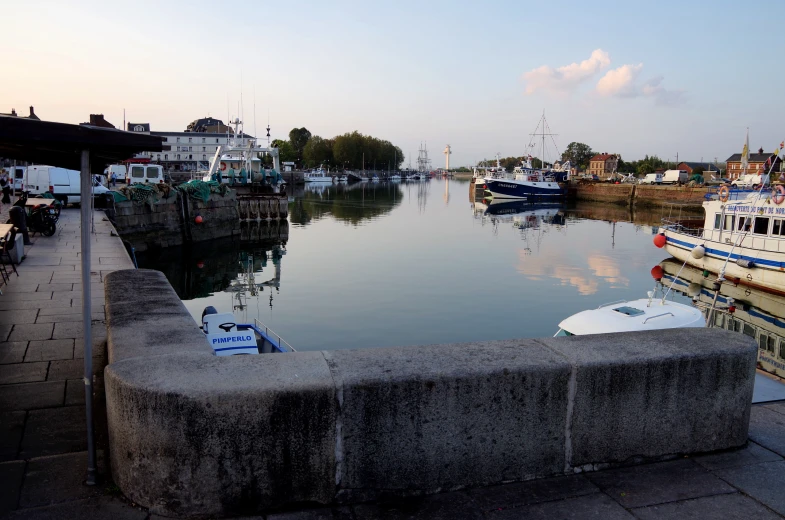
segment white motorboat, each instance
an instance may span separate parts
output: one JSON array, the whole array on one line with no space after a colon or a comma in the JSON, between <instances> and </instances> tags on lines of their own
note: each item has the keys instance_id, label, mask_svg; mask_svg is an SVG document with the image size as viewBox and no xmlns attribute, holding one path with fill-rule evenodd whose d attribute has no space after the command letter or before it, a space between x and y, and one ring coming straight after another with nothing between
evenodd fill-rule
<instances>
[{"instance_id":1,"label":"white motorboat","mask_svg":"<svg viewBox=\"0 0 785 520\"><path fill-rule=\"evenodd\" d=\"M608 333L657 330L671 328L696 327L706 327L706 320L700 309L688 305L664 299L655 299L653 290L647 298L630 301L619 301L601 305L596 309L582 311L567 318L559 323L559 330L554 336L573 336Z\"/></svg>"},{"instance_id":2,"label":"white motorboat","mask_svg":"<svg viewBox=\"0 0 785 520\"><path fill-rule=\"evenodd\" d=\"M333 179L323 168L320 168L309 171L311 172L304 172L304 182L309 183L332 183Z\"/></svg>"},{"instance_id":3,"label":"white motorboat","mask_svg":"<svg viewBox=\"0 0 785 520\"><path fill-rule=\"evenodd\" d=\"M232 313L218 313L214 307L208 306L203 311L201 328L205 335L207 341L217 356L224 356L244 354L288 353L295 352L295 349L262 323L255 319L253 323L238 323Z\"/></svg>"}]
</instances>

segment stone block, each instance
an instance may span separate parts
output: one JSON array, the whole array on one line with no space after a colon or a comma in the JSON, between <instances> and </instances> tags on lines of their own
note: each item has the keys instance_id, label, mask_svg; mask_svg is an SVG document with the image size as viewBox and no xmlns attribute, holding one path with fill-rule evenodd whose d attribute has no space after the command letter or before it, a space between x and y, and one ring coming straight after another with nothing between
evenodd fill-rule
<instances>
[{"instance_id":1,"label":"stone block","mask_svg":"<svg viewBox=\"0 0 785 520\"><path fill-rule=\"evenodd\" d=\"M5 385L0 388L0 411L14 411L53 407L62 405L64 399L65 381L59 382L46 382Z\"/></svg>"},{"instance_id":2,"label":"stone block","mask_svg":"<svg viewBox=\"0 0 785 520\"><path fill-rule=\"evenodd\" d=\"M141 269L116 271L107 275L105 281L106 291L107 335L109 358L110 363L139 356L146 357L182 352L201 352L205 354L213 354L203 334L162 273L158 271Z\"/></svg>"},{"instance_id":3,"label":"stone block","mask_svg":"<svg viewBox=\"0 0 785 520\"><path fill-rule=\"evenodd\" d=\"M0 462L3 462L16 459L22 437L26 412L22 411L17 411L13 412L0 412Z\"/></svg>"},{"instance_id":4,"label":"stone block","mask_svg":"<svg viewBox=\"0 0 785 520\"><path fill-rule=\"evenodd\" d=\"M24 436L21 446L20 458L30 459L29 458L87 450L85 406L67 406L48 409L29 411Z\"/></svg>"},{"instance_id":5,"label":"stone block","mask_svg":"<svg viewBox=\"0 0 785 520\"><path fill-rule=\"evenodd\" d=\"M48 367L48 362L33 362L31 363L24 363L0 365L0 385L19 383L27 383L45 381Z\"/></svg>"},{"instance_id":6,"label":"stone block","mask_svg":"<svg viewBox=\"0 0 785 520\"><path fill-rule=\"evenodd\" d=\"M654 458L668 454L697 453L743 446L747 440L757 349L754 340L742 335L718 329L670 329L652 333L642 332L542 339L538 340L566 357L575 366L573 411L571 416L568 461L574 467L590 466L596 463L623 462L637 457Z\"/></svg>"},{"instance_id":7,"label":"stone block","mask_svg":"<svg viewBox=\"0 0 785 520\"><path fill-rule=\"evenodd\" d=\"M19 341L42 340L47 340L52 338L53 324L15 324L7 341Z\"/></svg>"},{"instance_id":8,"label":"stone block","mask_svg":"<svg viewBox=\"0 0 785 520\"><path fill-rule=\"evenodd\" d=\"M582 475L572 475L559 477L533 480L529 481L472 489L468 493L474 501L483 511L490 512L519 507L536 503L565 499L599 492L599 489Z\"/></svg>"},{"instance_id":9,"label":"stone block","mask_svg":"<svg viewBox=\"0 0 785 520\"><path fill-rule=\"evenodd\" d=\"M102 486L86 486L84 482L86 478L87 458L87 452L81 452L37 458L29 461L27 466L20 498L20 508L29 508L54 504L68 501L100 496L103 491Z\"/></svg>"},{"instance_id":10,"label":"stone block","mask_svg":"<svg viewBox=\"0 0 785 520\"><path fill-rule=\"evenodd\" d=\"M739 494L724 494L635 509L632 511L636 518L643 520L657 520L661 519L678 520L690 520L707 518L729 520L775 520L783 518L748 497Z\"/></svg>"},{"instance_id":11,"label":"stone block","mask_svg":"<svg viewBox=\"0 0 785 520\"><path fill-rule=\"evenodd\" d=\"M339 487L356 494L359 490L431 492L460 485L483 485L561 473L564 468L564 439L570 367L560 356L532 340L511 340L496 342L355 350L324 352L336 380L341 398L342 457L339 461Z\"/></svg>"},{"instance_id":12,"label":"stone block","mask_svg":"<svg viewBox=\"0 0 785 520\"><path fill-rule=\"evenodd\" d=\"M31 341L28 347L25 357L25 362L38 361L73 359L74 343L74 339L59 339L55 340Z\"/></svg>"},{"instance_id":13,"label":"stone block","mask_svg":"<svg viewBox=\"0 0 785 520\"><path fill-rule=\"evenodd\" d=\"M5 515L17 508L21 488L24 477L25 465L25 461L13 461L9 462L0 463L0 480L3 484L0 493L0 516L5 517Z\"/></svg>"},{"instance_id":14,"label":"stone block","mask_svg":"<svg viewBox=\"0 0 785 520\"><path fill-rule=\"evenodd\" d=\"M750 441L746 447L736 450L731 450L713 454L696 456L693 460L703 467L711 471L726 469L767 462L783 461L782 457Z\"/></svg>"},{"instance_id":15,"label":"stone block","mask_svg":"<svg viewBox=\"0 0 785 520\"><path fill-rule=\"evenodd\" d=\"M27 349L28 343L27 341L23 341L19 342L0 342L0 365L11 363L21 363L24 359L25 353Z\"/></svg>"},{"instance_id":16,"label":"stone block","mask_svg":"<svg viewBox=\"0 0 785 520\"><path fill-rule=\"evenodd\" d=\"M127 358L106 367L105 382L113 477L126 496L160 515L207 515L249 513L287 503L308 501L326 503L332 500L335 487L336 404L331 373L320 352L306 352L296 354L220 357L202 353L176 354L151 358Z\"/></svg>"},{"instance_id":17,"label":"stone block","mask_svg":"<svg viewBox=\"0 0 785 520\"><path fill-rule=\"evenodd\" d=\"M479 520L484 518L483 514L466 494L458 492L453 492L395 502L370 505L359 505L354 507L356 520L451 520L455 519L468 520Z\"/></svg>"}]
</instances>

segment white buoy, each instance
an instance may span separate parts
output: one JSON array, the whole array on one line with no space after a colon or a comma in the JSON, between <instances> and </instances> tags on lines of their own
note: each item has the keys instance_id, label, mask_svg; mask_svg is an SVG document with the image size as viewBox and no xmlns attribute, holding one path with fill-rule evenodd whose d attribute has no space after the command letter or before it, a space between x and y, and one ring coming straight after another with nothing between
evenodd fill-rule
<instances>
[{"instance_id":1,"label":"white buoy","mask_svg":"<svg viewBox=\"0 0 785 520\"><path fill-rule=\"evenodd\" d=\"M702 245L698 245L693 248L691 252L691 256L696 259L700 259L704 257L705 253L705 249Z\"/></svg>"}]
</instances>

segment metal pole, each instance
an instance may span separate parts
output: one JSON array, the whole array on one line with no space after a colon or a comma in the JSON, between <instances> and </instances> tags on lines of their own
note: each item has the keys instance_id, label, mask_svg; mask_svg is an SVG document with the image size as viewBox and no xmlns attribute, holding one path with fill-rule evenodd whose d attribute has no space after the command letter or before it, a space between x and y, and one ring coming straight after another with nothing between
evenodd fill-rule
<instances>
[{"instance_id":1,"label":"metal pole","mask_svg":"<svg viewBox=\"0 0 785 520\"><path fill-rule=\"evenodd\" d=\"M80 177L81 207L82 302L84 347L84 373L87 437L88 450L87 485L96 485L95 443L94 438L93 413L92 357L91 310L91 281L90 277L91 265L91 213L92 181L90 166L90 150L83 150L81 156L81 173Z\"/></svg>"}]
</instances>

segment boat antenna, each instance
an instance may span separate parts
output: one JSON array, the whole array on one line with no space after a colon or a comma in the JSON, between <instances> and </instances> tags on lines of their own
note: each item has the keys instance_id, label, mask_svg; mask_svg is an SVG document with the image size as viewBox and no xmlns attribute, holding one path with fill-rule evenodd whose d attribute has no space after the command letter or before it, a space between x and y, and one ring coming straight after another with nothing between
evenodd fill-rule
<instances>
[{"instance_id":1,"label":"boat antenna","mask_svg":"<svg viewBox=\"0 0 785 520\"><path fill-rule=\"evenodd\" d=\"M254 121L254 135L257 140L258 138L256 120L256 114L255 93L255 86L254 84L253 91L253 101Z\"/></svg>"}]
</instances>

